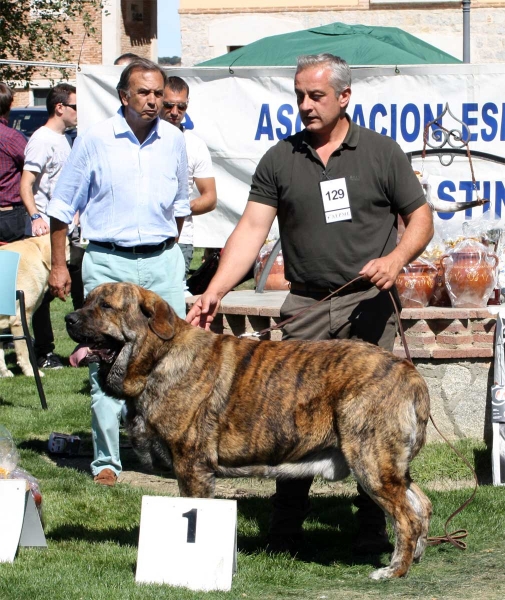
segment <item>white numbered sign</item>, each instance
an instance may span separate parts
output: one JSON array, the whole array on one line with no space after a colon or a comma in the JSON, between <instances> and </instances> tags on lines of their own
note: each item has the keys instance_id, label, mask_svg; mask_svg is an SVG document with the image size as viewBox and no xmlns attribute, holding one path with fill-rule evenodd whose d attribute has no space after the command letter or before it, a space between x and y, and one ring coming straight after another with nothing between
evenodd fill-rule
<instances>
[{"instance_id":1,"label":"white numbered sign","mask_svg":"<svg viewBox=\"0 0 505 600\"><path fill-rule=\"evenodd\" d=\"M325 215L326 223L331 223L341 221L351 220L352 217L348 192L345 178L339 178L320 182L321 193Z\"/></svg>"},{"instance_id":2,"label":"white numbered sign","mask_svg":"<svg viewBox=\"0 0 505 600\"><path fill-rule=\"evenodd\" d=\"M136 583L163 583L199 591L209 591L214 590L229 591L236 562L236 532L237 514L236 501L193 498L180 498L143 496L142 503L136 576Z\"/></svg>"},{"instance_id":3,"label":"white numbered sign","mask_svg":"<svg viewBox=\"0 0 505 600\"><path fill-rule=\"evenodd\" d=\"M12 480L0 480L0 562L13 562L17 551L18 546L31 546L46 547L46 542L39 515L30 492L26 490L26 481L14 479Z\"/></svg>"}]
</instances>

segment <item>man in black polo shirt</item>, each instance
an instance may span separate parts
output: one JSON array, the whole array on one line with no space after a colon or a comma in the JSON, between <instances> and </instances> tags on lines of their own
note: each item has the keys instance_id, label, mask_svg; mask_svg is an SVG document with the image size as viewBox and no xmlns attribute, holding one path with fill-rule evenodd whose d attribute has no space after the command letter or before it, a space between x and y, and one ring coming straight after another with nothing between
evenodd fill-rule
<instances>
[{"instance_id":1,"label":"man in black polo shirt","mask_svg":"<svg viewBox=\"0 0 505 600\"><path fill-rule=\"evenodd\" d=\"M432 214L425 201L422 189L404 153L394 140L352 123L346 113L351 94L351 73L346 61L329 54L299 56L295 80L295 94L304 130L276 144L262 158L253 177L249 200L243 215L227 243L217 272L206 292L188 313L187 320L193 324L208 328L216 313L221 299L248 272L277 215L285 266L285 276L292 288L281 309L281 319L286 319L360 275L363 279L284 326L283 339L361 339L392 351L396 332L394 309L388 292L402 268L423 251L433 235ZM296 552L301 540L302 524L309 511L308 495L312 479L277 481L269 539L271 549ZM359 532L353 549L361 553L379 553L390 549L383 513L358 485L357 512ZM398 214L402 216L407 228L396 246Z\"/></svg>"}]
</instances>

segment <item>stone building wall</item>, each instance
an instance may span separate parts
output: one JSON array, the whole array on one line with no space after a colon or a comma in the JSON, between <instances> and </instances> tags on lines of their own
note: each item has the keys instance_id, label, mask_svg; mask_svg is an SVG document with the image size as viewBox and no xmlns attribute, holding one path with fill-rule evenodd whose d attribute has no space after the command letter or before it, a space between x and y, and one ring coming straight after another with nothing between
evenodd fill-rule
<instances>
[{"instance_id":1,"label":"stone building wall","mask_svg":"<svg viewBox=\"0 0 505 600\"><path fill-rule=\"evenodd\" d=\"M219 25L224 30L228 22L231 33L241 26L246 27L247 21L251 23L250 28L255 28L256 39L276 33L284 33L285 29L274 32L271 27L267 34L262 34L261 27L262 18L268 24L272 23L272 19L278 19L280 29L285 22L290 22L290 31L315 27L338 21L348 24L356 24L398 27L462 59L463 20L461 6L438 8L428 5L419 5L414 8L394 7L386 9L369 9L366 2L357 10L321 10L320 8L285 11L274 10L262 11L255 9L236 11L212 11L180 10L182 49L182 66L190 66L226 52L225 46L219 46L221 50L215 53L213 43L227 43L212 40L212 29ZM497 3L493 5L471 2L471 62L475 64L482 63L505 62L505 3ZM253 39L249 39L244 42L249 43Z\"/></svg>"}]
</instances>

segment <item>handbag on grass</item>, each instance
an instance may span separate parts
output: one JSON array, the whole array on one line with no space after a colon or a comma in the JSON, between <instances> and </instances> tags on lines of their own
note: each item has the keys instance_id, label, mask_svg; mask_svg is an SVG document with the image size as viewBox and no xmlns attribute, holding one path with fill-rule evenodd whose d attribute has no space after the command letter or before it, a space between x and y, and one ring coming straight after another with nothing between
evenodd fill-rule
<instances>
[{"instance_id":1,"label":"handbag on grass","mask_svg":"<svg viewBox=\"0 0 505 600\"><path fill-rule=\"evenodd\" d=\"M204 293L217 270L219 265L220 251L214 251L202 264L186 281L189 292L193 295L198 295Z\"/></svg>"}]
</instances>

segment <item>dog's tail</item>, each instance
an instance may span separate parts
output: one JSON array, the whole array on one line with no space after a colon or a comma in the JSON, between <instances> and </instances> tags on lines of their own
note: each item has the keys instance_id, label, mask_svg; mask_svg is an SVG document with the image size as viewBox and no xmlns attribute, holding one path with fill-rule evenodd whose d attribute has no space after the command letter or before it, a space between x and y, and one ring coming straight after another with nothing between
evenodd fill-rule
<instances>
[{"instance_id":1,"label":"dog's tail","mask_svg":"<svg viewBox=\"0 0 505 600\"><path fill-rule=\"evenodd\" d=\"M430 400L428 388L426 382L413 366L410 376L406 382L407 389L405 391L409 393L412 397L412 402L407 403L406 408L410 414L407 418L412 420L408 428L411 433L411 459L417 455L425 443L426 437L426 431L430 413Z\"/></svg>"}]
</instances>

